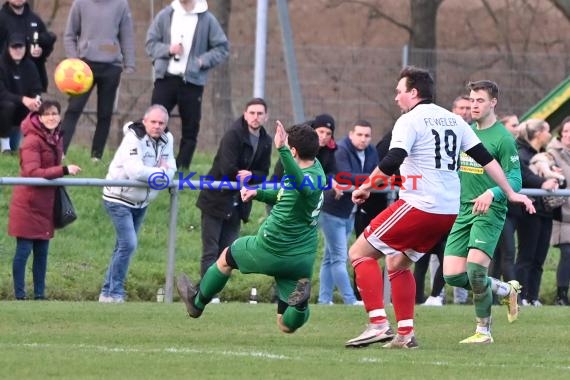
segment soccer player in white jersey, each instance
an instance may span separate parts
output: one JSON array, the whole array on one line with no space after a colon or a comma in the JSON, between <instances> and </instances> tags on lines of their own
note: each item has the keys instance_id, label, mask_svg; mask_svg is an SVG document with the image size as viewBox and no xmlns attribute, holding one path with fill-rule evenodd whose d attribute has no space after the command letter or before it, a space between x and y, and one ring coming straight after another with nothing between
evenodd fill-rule
<instances>
[{"instance_id":1,"label":"soccer player in white jersey","mask_svg":"<svg viewBox=\"0 0 570 380\"><path fill-rule=\"evenodd\" d=\"M384 348L417 348L413 322L415 298L415 282L410 266L441 239L450 229L459 211L460 184L457 172L460 151L464 151L483 167L505 193L511 202L523 203L529 212L535 212L529 197L517 193L510 187L500 166L483 146L469 125L459 116L433 103L433 79L427 71L416 67L406 67L400 73L395 100L403 113L394 126L389 151L366 181L352 195L354 203L361 204L369 197L371 189L381 183L383 178L390 177L399 167L403 182L400 192L400 199L375 217L349 250L350 259L356 275L356 282L369 317L369 324L363 333L345 343L346 347L363 347L372 343L389 341ZM392 292L392 299L398 326L396 335L390 326L384 307L382 271L377 260L385 255ZM474 210L485 207L474 202Z\"/></svg>"}]
</instances>

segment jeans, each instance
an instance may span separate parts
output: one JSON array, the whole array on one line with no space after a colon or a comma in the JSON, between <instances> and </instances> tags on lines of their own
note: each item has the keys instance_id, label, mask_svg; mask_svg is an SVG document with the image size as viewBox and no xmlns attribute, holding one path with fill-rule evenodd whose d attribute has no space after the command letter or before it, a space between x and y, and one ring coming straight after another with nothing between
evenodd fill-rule
<instances>
[{"instance_id":1,"label":"jeans","mask_svg":"<svg viewBox=\"0 0 570 380\"><path fill-rule=\"evenodd\" d=\"M105 147L111 124L115 99L120 80L122 70L120 66L108 63L91 62L87 62L92 70L94 78L93 85L90 90L83 94L75 96L70 96L68 106L61 124L61 126L64 136L64 152L67 152L69 146L74 135L77 123L92 92L94 87L97 87L97 119L95 132L93 138L91 152L91 157L101 158Z\"/></svg>"},{"instance_id":2,"label":"jeans","mask_svg":"<svg viewBox=\"0 0 570 380\"><path fill-rule=\"evenodd\" d=\"M229 219L218 218L206 213L202 212L201 221L202 254L201 261L201 276L203 277L207 270L219 257L223 249L229 246L238 238L241 225L241 221L238 211L235 207Z\"/></svg>"},{"instance_id":3,"label":"jeans","mask_svg":"<svg viewBox=\"0 0 570 380\"><path fill-rule=\"evenodd\" d=\"M115 245L108 269L105 275L104 283L101 291L101 295L118 299L124 299L125 296L124 285L130 261L137 247L138 238L137 234L144 219L147 207L143 208L133 208L114 202L103 201L106 209L111 219L116 231L116 241Z\"/></svg>"},{"instance_id":4,"label":"jeans","mask_svg":"<svg viewBox=\"0 0 570 380\"><path fill-rule=\"evenodd\" d=\"M33 250L33 263L32 267L34 290L34 299L45 299L45 282L47 267L47 260L49 245L49 240L34 240L22 238L17 238L16 250L13 262L13 271L14 291L16 299L26 299L25 282L25 274L27 261L30 254Z\"/></svg>"},{"instance_id":5,"label":"jeans","mask_svg":"<svg viewBox=\"0 0 570 380\"><path fill-rule=\"evenodd\" d=\"M348 252L348 239L352 232L354 225L354 212L347 218L343 218L331 215L325 212L321 212L319 223L323 231L325 248L320 271L320 288L319 292L318 303L325 304L332 302L333 298L333 293L335 286L338 288L345 304L353 304L357 301L350 282L347 268Z\"/></svg>"}]
</instances>

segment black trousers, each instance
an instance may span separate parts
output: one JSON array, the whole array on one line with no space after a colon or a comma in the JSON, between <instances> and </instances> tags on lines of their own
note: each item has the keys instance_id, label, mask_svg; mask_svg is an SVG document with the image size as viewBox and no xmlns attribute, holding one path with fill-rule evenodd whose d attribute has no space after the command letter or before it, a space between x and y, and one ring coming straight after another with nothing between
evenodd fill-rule
<instances>
[{"instance_id":1,"label":"black trousers","mask_svg":"<svg viewBox=\"0 0 570 380\"><path fill-rule=\"evenodd\" d=\"M447 236L441 240L429 251L418 260L414 265L414 276L416 283L416 304L420 304L425 302L425 278L429 265L432 254L437 255L440 263L434 277L434 283L433 283L430 295L434 297L439 296L445 285L445 281L443 275L443 266L444 252L447 239Z\"/></svg>"},{"instance_id":2,"label":"black trousers","mask_svg":"<svg viewBox=\"0 0 570 380\"><path fill-rule=\"evenodd\" d=\"M529 301L538 300L544 263L550 246L550 239L553 221L552 217L538 215L536 214L530 215L526 214L520 218L517 230L518 244L518 255L516 261L516 277L519 282L523 286L522 291L521 298Z\"/></svg>"},{"instance_id":3,"label":"black trousers","mask_svg":"<svg viewBox=\"0 0 570 380\"><path fill-rule=\"evenodd\" d=\"M97 158L101 158L103 154L110 128L112 118L114 103L121 76L122 68L118 66L108 63L87 62L92 70L94 78L94 82L92 88L84 94L76 96L70 96L67 109L62 122L62 129L64 136L64 152L66 152L74 135L77 123L92 92L95 87L97 88L97 119L95 132L92 143L91 156Z\"/></svg>"},{"instance_id":4,"label":"black trousers","mask_svg":"<svg viewBox=\"0 0 570 380\"><path fill-rule=\"evenodd\" d=\"M502 277L503 281L507 282L516 279L515 266L516 247L515 234L518 223L518 217L507 214L506 220L496 248L489 272L489 276L499 279Z\"/></svg>"},{"instance_id":5,"label":"black trousers","mask_svg":"<svg viewBox=\"0 0 570 380\"><path fill-rule=\"evenodd\" d=\"M203 277L206 271L219 257L223 249L229 246L238 238L241 225L239 214L236 209L232 214L229 219L218 218L202 212L201 219L202 256L201 259L201 276Z\"/></svg>"},{"instance_id":6,"label":"black trousers","mask_svg":"<svg viewBox=\"0 0 570 380\"><path fill-rule=\"evenodd\" d=\"M12 134L15 129L19 128L20 124L30 111L22 103L17 103L7 100L0 100L0 137L4 138L8 137Z\"/></svg>"},{"instance_id":7,"label":"black trousers","mask_svg":"<svg viewBox=\"0 0 570 380\"><path fill-rule=\"evenodd\" d=\"M170 113L175 106L178 106L178 111L180 115L182 130L180 144L176 162L179 170L189 169L197 144L197 140L200 127L202 98L204 87L196 85L183 81L182 77L178 76L167 75L166 78L155 80L152 96L152 104L159 104L165 107Z\"/></svg>"}]
</instances>

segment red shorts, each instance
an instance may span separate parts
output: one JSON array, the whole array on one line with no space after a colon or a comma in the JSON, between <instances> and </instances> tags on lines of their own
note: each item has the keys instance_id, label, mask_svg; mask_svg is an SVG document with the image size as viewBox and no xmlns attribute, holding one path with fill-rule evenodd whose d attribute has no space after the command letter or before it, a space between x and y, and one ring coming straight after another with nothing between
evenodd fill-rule
<instances>
[{"instance_id":1,"label":"red shorts","mask_svg":"<svg viewBox=\"0 0 570 380\"><path fill-rule=\"evenodd\" d=\"M373 247L385 255L389 255L401 252L415 262L425 253L434 247L450 230L456 218L457 214L435 214L422 211L413 207L401 199L392 204L373 219L364 231L364 236Z\"/></svg>"}]
</instances>

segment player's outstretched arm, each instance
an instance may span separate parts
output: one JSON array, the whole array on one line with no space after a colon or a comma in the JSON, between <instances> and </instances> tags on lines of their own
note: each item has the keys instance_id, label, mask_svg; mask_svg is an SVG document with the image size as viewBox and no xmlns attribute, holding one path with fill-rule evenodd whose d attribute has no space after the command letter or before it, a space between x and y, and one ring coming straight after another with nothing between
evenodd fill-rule
<instances>
[{"instance_id":1,"label":"player's outstretched arm","mask_svg":"<svg viewBox=\"0 0 570 380\"><path fill-rule=\"evenodd\" d=\"M507 196L508 200L514 203L520 203L524 205L528 213L533 214L536 212L532 200L526 196L521 194L516 193L510 185L501 167L497 161L493 159L493 160L483 166L485 170L503 191Z\"/></svg>"}]
</instances>

